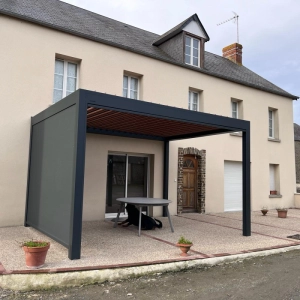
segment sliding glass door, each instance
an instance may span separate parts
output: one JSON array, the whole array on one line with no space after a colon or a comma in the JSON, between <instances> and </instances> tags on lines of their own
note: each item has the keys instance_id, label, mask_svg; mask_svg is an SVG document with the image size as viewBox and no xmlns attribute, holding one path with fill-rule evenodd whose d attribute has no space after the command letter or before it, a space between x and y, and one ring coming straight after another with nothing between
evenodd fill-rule
<instances>
[{"instance_id":1,"label":"sliding glass door","mask_svg":"<svg viewBox=\"0 0 300 300\"><path fill-rule=\"evenodd\" d=\"M138 156L114 154L109 154L107 162L107 182L106 205L106 214L116 214L119 207L119 203L115 200L118 198L125 197L147 197L148 189L148 157L142 156Z\"/></svg>"}]
</instances>

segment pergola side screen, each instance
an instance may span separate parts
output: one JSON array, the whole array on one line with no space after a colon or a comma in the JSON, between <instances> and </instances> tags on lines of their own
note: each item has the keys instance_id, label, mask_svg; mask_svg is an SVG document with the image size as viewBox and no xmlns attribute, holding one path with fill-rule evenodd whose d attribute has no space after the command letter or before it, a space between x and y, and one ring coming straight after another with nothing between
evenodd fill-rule
<instances>
[{"instance_id":1,"label":"pergola side screen","mask_svg":"<svg viewBox=\"0 0 300 300\"><path fill-rule=\"evenodd\" d=\"M78 125L81 120L78 116L80 110L79 105L79 95L74 93L58 103L50 107L36 116L32 118L31 149L28 176L28 185L25 220L25 226L31 226L44 233L68 248L74 251L77 240L73 238L74 234L74 216L78 221L79 218L74 210L78 207L76 197L82 202L82 197L78 189L82 184L75 180L78 167L77 158L78 154L84 158L84 153L78 153L78 137L81 134ZM80 224L76 231L79 236L77 239L81 240L81 217ZM80 257L80 248L77 244L77 254L79 248L79 254L76 258ZM69 258L74 258L76 257L72 256L69 251ZM79 139L81 144L83 139ZM83 146L85 146L85 135L84 142Z\"/></svg>"},{"instance_id":2,"label":"pergola side screen","mask_svg":"<svg viewBox=\"0 0 300 300\"><path fill-rule=\"evenodd\" d=\"M250 123L246 121L190 111L172 107L140 101L84 90L79 90L32 118L32 129L30 162L28 176L28 186L25 222L26 226L32 226L69 248L69 259L80 259L81 243L82 217L86 132L114 135L142 139L156 139L164 142L164 158L163 197L168 199L169 155L169 143L173 140L184 139L234 131L243 131L243 235L251 235L250 224ZM108 130L104 128L87 128L87 113L88 107L92 107L134 115L156 118L158 123L161 119L189 124L199 124L202 130L198 132L169 136L149 135L143 133ZM211 130L203 131L203 126L209 126ZM121 119L118 125L123 124ZM215 127L214 131L211 126Z\"/></svg>"}]
</instances>

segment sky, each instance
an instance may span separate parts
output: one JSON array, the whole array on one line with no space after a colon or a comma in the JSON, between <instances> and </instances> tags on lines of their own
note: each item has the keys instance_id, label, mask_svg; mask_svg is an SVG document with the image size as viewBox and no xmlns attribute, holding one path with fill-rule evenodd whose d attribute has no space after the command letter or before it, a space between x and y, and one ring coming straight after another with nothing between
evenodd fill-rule
<instances>
[{"instance_id":1,"label":"sky","mask_svg":"<svg viewBox=\"0 0 300 300\"><path fill-rule=\"evenodd\" d=\"M237 27L233 20L218 26L216 25L233 17L235 11L239 17L239 41L243 46L243 65L293 95L300 96L300 0L294 0L109 0L65 0L63 1L97 13L102 15L161 35L196 12L211 40L205 44L205 50L222 56L222 48L237 41ZM293 101L294 109L294 122L300 124L300 100Z\"/></svg>"}]
</instances>

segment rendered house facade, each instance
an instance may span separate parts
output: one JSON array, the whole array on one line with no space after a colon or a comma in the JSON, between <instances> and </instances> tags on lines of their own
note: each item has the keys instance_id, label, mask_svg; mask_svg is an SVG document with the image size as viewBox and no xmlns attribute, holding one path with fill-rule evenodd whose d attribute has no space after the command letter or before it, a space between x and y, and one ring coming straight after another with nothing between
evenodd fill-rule
<instances>
[{"instance_id":1,"label":"rendered house facade","mask_svg":"<svg viewBox=\"0 0 300 300\"><path fill-rule=\"evenodd\" d=\"M79 88L129 98L234 118L251 121L251 203L253 211L265 206L272 208L280 206L294 207L295 175L293 120L293 100L297 98L279 88L242 66L240 44L226 49L224 55L233 61L205 51L205 43L209 41L209 37L199 19L194 15L161 36L110 19L58 1L6 1L0 1L0 30L1 42L0 55L2 62L1 87L0 176L0 226L21 225L24 221L30 136L30 119L39 113ZM169 208L172 215L187 211L206 213L242 210L242 183L241 179L242 165L242 139L240 133L225 134L170 142L169 154L169 199L173 201ZM86 143L83 220L99 220L116 211L115 198L125 196L140 196L163 197L163 142L88 133ZM161 215L161 209L154 209L154 215ZM276 190L278 195L270 195L270 190ZM61 178L57 173L57 186Z\"/></svg>"}]
</instances>

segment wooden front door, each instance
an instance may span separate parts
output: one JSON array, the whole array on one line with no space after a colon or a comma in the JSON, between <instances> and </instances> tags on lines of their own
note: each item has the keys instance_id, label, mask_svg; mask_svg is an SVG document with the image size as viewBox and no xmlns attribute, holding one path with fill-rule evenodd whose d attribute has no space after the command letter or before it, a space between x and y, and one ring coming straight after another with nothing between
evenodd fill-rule
<instances>
[{"instance_id":1,"label":"wooden front door","mask_svg":"<svg viewBox=\"0 0 300 300\"><path fill-rule=\"evenodd\" d=\"M197 161L198 160L193 157L188 156L184 156L183 167L183 210L186 211L194 211L196 210L197 200Z\"/></svg>"}]
</instances>

